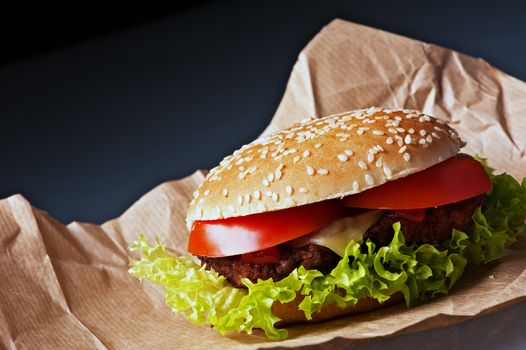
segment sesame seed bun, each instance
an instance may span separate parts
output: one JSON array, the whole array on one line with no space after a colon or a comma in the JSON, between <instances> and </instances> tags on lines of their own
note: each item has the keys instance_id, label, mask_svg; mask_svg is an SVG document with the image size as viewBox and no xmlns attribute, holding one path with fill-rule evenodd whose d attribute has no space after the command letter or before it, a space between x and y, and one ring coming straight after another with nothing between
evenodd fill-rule
<instances>
[{"instance_id":1,"label":"sesame seed bun","mask_svg":"<svg viewBox=\"0 0 526 350\"><path fill-rule=\"evenodd\" d=\"M218 166L211 170L203 183L195 193L187 215L187 223L189 230L195 220L213 220L277 210L308 204L357 193L382 184L420 171L457 154L464 145L455 131L440 120L415 110L371 108L347 112L322 118L310 118L266 137L261 138L243 147L224 159Z\"/></svg>"}]
</instances>

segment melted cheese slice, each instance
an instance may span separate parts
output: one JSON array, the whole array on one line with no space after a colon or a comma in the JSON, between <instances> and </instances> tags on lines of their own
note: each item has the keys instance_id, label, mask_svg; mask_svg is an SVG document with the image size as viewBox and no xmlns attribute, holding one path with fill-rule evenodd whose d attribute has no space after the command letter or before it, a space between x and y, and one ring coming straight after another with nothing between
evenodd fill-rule
<instances>
[{"instance_id":1,"label":"melted cheese slice","mask_svg":"<svg viewBox=\"0 0 526 350\"><path fill-rule=\"evenodd\" d=\"M329 225L309 235L308 242L326 247L330 249L340 256L343 257L346 247L351 240L357 241L361 239L368 228L374 224L379 219L382 214L382 210L375 210L371 211L368 211L362 214L350 217L345 217L333 222Z\"/></svg>"}]
</instances>

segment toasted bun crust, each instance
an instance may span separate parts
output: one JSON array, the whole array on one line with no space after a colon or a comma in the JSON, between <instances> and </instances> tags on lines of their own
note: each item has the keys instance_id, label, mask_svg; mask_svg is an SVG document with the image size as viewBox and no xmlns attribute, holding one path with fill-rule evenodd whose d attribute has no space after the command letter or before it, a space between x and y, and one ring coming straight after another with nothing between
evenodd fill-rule
<instances>
[{"instance_id":1,"label":"toasted bun crust","mask_svg":"<svg viewBox=\"0 0 526 350\"><path fill-rule=\"evenodd\" d=\"M271 135L258 139L236 151L211 170L206 179L195 193L187 215L187 225L190 230L194 220L213 220L277 210L298 206L357 193L395 179L420 171L457 154L464 145L456 132L442 121L414 110L369 108L364 110L351 111L318 119L310 118Z\"/></svg>"},{"instance_id":2,"label":"toasted bun crust","mask_svg":"<svg viewBox=\"0 0 526 350\"><path fill-rule=\"evenodd\" d=\"M298 309L298 307L304 296L297 296L292 302L284 304L276 302L272 305L271 310L273 314L281 319L277 325L282 326L294 323L307 322L317 322L326 320L345 315L367 312L394 304L399 302L403 299L403 295L400 293L394 293L387 301L380 303L374 299L371 298L361 299L354 305L346 308L341 308L334 303L324 306L322 310L313 314L312 315L312 320L307 320L305 317L304 312Z\"/></svg>"}]
</instances>

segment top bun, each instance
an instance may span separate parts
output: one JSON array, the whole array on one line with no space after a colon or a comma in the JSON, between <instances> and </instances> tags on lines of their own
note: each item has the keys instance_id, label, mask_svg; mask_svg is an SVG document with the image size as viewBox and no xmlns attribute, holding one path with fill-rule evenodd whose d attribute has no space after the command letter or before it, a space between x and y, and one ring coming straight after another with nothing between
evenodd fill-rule
<instances>
[{"instance_id":1,"label":"top bun","mask_svg":"<svg viewBox=\"0 0 526 350\"><path fill-rule=\"evenodd\" d=\"M211 170L205 180L194 194L187 216L187 223L189 230L195 220L213 220L259 213L293 207L358 193L386 182L418 172L457 154L464 144L456 132L442 121L416 110L370 108L347 112L322 118L310 118L270 135L256 140L223 159L220 165Z\"/></svg>"}]
</instances>

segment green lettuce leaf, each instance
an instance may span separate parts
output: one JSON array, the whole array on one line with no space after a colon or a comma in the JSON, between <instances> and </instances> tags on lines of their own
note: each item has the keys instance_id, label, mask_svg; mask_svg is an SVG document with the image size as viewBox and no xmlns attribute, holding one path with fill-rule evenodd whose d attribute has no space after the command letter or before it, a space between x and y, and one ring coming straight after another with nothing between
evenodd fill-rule
<instances>
[{"instance_id":1,"label":"green lettuce leaf","mask_svg":"<svg viewBox=\"0 0 526 350\"><path fill-rule=\"evenodd\" d=\"M130 274L163 286L167 304L174 312L184 314L189 321L197 325L210 324L222 334L231 331L251 333L254 328L262 329L269 339L282 339L287 337L287 330L275 327L278 317L272 314L271 307L274 302L289 303L300 293L304 297L299 306L308 320L326 305L334 303L343 308L354 304L360 299L368 297L384 302L397 292L402 293L408 307L420 300L446 294L461 276L467 263L479 264L489 262L502 256L505 247L515 241L516 235L526 231L526 179L520 184L508 174L493 175L491 169L481 160L490 174L493 186L483 210L477 209L473 216L474 224L467 232L453 230L451 238L438 247L427 244L417 246L405 244L399 223L393 224L394 236L389 245L377 248L372 241L351 241L346 248L345 255L327 276L316 270L308 270L301 266L281 281L259 280L255 284L244 278L245 289L233 288L225 278L196 264L190 256L171 256L159 241L151 246L142 235L130 249L141 253L140 260L131 260Z\"/></svg>"}]
</instances>

